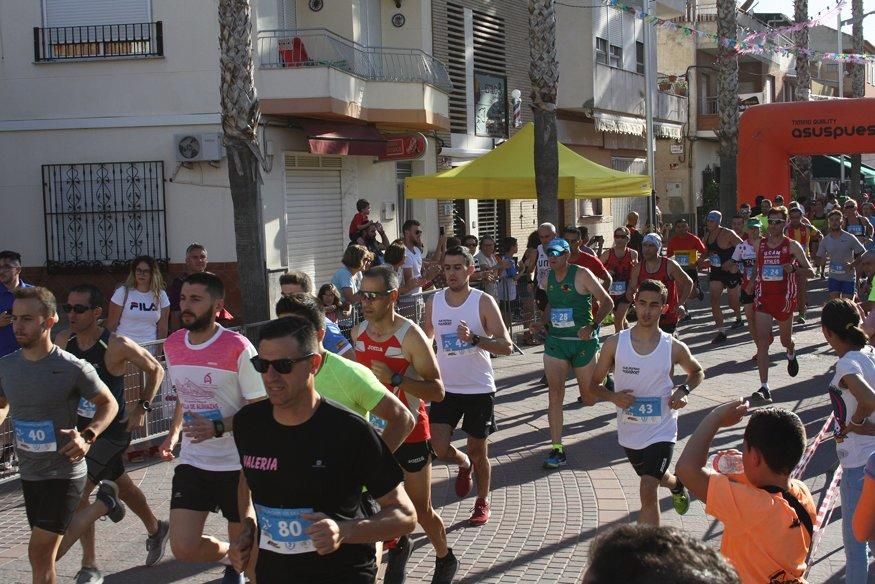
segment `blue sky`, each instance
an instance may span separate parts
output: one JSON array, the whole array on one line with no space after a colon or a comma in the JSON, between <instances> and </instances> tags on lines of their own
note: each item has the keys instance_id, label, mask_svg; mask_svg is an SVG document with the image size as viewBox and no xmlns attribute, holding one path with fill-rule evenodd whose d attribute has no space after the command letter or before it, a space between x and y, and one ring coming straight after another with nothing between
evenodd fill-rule
<instances>
[{"instance_id":1,"label":"blue sky","mask_svg":"<svg viewBox=\"0 0 875 584\"><path fill-rule=\"evenodd\" d=\"M756 12L779 12L793 18L793 0L756 0L752 10ZM809 17L813 16L820 11L831 8L837 4L837 0L808 0ZM875 45L875 13L864 20L864 38ZM842 13L843 19L851 18L851 0L845 0ZM863 0L863 13L875 10L875 0ZM825 24L835 29L836 16L832 15ZM842 28L844 32L851 34L851 25Z\"/></svg>"}]
</instances>

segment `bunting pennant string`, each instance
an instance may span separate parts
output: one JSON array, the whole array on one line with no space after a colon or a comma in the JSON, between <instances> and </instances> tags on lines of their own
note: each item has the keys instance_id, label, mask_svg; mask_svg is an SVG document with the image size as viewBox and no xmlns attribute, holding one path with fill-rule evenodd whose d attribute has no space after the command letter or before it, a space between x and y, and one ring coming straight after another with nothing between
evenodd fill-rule
<instances>
[{"instance_id":1,"label":"bunting pennant string","mask_svg":"<svg viewBox=\"0 0 875 584\"><path fill-rule=\"evenodd\" d=\"M722 37L712 33L696 29L691 26L683 25L661 18L635 7L624 4L618 0L605 0L605 5L615 9L632 15L646 24L671 30L685 37L694 37L711 40L738 53L749 53L760 54L772 52L789 56L800 54L806 55L811 61L825 61L864 64L875 62L875 55L826 52L815 51L811 49L794 46L790 47L778 44L767 37L758 42ZM807 26L813 26L812 22L816 20L823 20L829 14L820 14L814 19L782 29L799 27L798 31ZM839 10L845 0L840 0L837 6Z\"/></svg>"},{"instance_id":2,"label":"bunting pennant string","mask_svg":"<svg viewBox=\"0 0 875 584\"><path fill-rule=\"evenodd\" d=\"M744 38L745 42L756 44L757 40L765 40L771 37L782 36L786 36L807 28L810 28L821 24L829 18L841 12L845 4L845 0L839 0L837 4L831 8L825 9L816 14L812 19L801 23L796 23L789 26L774 28L767 31L752 33Z\"/></svg>"}]
</instances>

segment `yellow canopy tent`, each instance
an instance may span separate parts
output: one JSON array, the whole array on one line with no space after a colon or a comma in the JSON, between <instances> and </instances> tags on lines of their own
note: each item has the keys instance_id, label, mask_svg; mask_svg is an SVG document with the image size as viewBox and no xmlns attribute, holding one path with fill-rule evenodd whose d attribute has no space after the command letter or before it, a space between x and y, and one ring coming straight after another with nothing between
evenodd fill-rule
<instances>
[{"instance_id":1,"label":"yellow canopy tent","mask_svg":"<svg viewBox=\"0 0 875 584\"><path fill-rule=\"evenodd\" d=\"M405 178L405 196L409 199L456 199L536 199L534 164L534 125L529 123L507 141L492 151L467 164L433 175ZM560 143L558 147L559 169L558 193L559 199L627 197L650 196L651 184L648 176L631 174L610 169L586 159Z\"/></svg>"}]
</instances>

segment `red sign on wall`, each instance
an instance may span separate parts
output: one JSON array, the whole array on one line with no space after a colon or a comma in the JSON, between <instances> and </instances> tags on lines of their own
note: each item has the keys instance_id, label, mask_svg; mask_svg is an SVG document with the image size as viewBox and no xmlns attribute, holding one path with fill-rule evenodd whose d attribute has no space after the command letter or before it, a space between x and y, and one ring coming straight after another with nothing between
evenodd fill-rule
<instances>
[{"instance_id":1,"label":"red sign on wall","mask_svg":"<svg viewBox=\"0 0 875 584\"><path fill-rule=\"evenodd\" d=\"M413 160L422 158L427 150L427 140L423 134L419 133L414 134L387 136L386 140L385 153L378 158L383 161Z\"/></svg>"}]
</instances>

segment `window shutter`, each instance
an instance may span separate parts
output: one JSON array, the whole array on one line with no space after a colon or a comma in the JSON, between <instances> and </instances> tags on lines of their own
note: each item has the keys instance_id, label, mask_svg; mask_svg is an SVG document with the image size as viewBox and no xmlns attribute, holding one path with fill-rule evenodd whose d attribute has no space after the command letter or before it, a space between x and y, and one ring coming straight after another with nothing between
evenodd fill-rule
<instances>
[{"instance_id":1,"label":"window shutter","mask_svg":"<svg viewBox=\"0 0 875 584\"><path fill-rule=\"evenodd\" d=\"M144 23L151 21L151 13L150 0L44 0L45 18L44 27L86 26L93 25Z\"/></svg>"}]
</instances>

